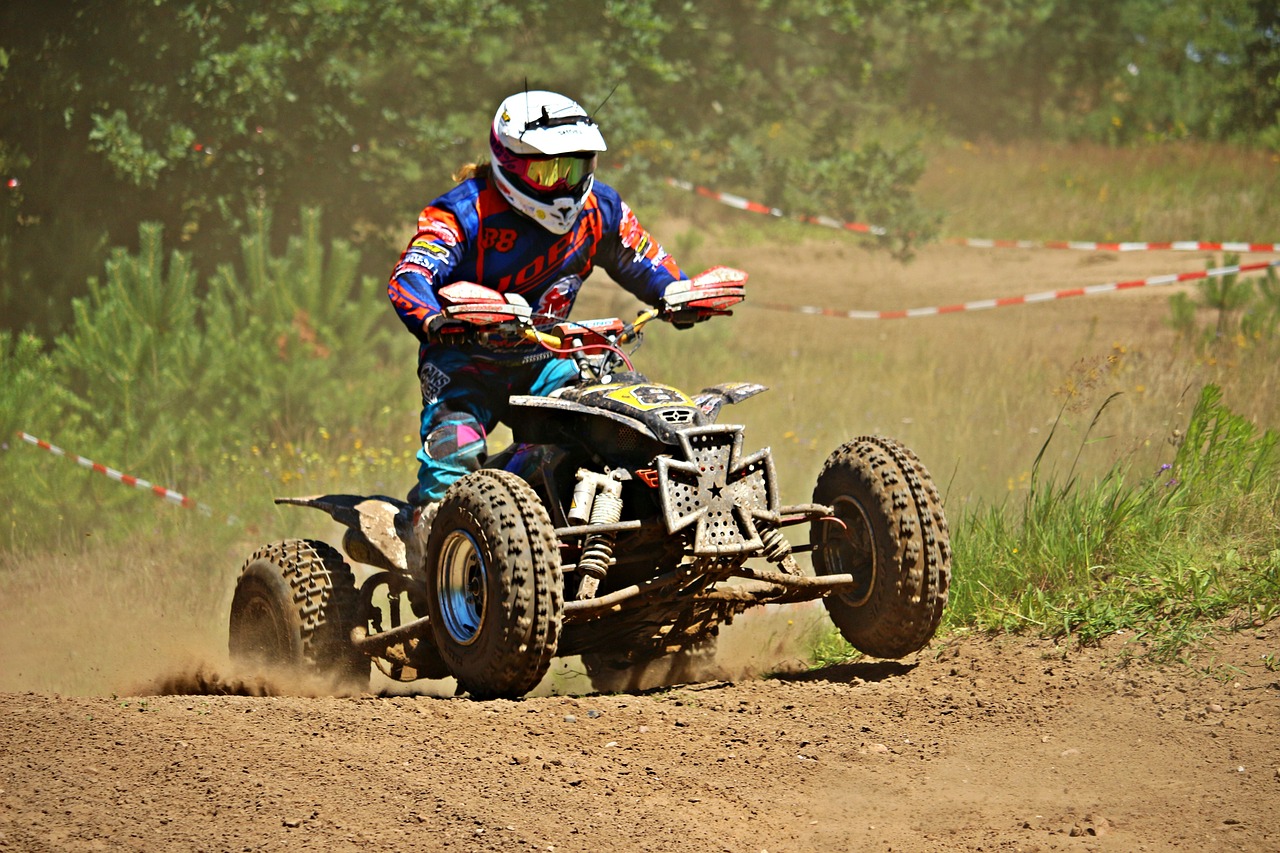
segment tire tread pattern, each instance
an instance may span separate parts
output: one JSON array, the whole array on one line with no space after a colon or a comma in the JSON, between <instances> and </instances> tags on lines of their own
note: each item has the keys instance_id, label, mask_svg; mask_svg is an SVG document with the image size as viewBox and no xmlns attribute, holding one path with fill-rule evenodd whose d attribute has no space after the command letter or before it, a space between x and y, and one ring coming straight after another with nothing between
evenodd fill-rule
<instances>
[{"instance_id":1,"label":"tire tread pattern","mask_svg":"<svg viewBox=\"0 0 1280 853\"><path fill-rule=\"evenodd\" d=\"M506 608L506 616L498 621L502 635L478 641L484 654L459 653L446 642L439 642L441 654L461 686L475 699L516 698L533 689L546 673L557 650L562 623L563 599L558 542L546 511L535 492L524 480L504 470L480 469L452 485L435 523L439 524L446 519L446 505L453 504L461 515L470 518L475 529L498 534L486 537L491 571L497 575L498 595L490 595L490 602ZM432 563L438 550L438 540L434 536L427 563Z\"/></svg>"},{"instance_id":2,"label":"tire tread pattern","mask_svg":"<svg viewBox=\"0 0 1280 853\"><path fill-rule=\"evenodd\" d=\"M834 595L824 600L833 621L849 643L862 652L880 658L899 658L923 648L937 631L948 598L952 555L942 500L930 474L915 454L895 440L881 436L859 436L830 454L819 476L814 493L815 502L831 505L837 496L847 495L860 502L871 523L876 550L877 576L868 601L856 608ZM814 551L814 565L819 575L828 573L820 549Z\"/></svg>"},{"instance_id":3,"label":"tire tread pattern","mask_svg":"<svg viewBox=\"0 0 1280 853\"><path fill-rule=\"evenodd\" d=\"M354 574L340 552L320 540L291 539L267 545L256 551L246 562L241 574L257 561L264 560L276 566L292 591L293 603L299 617L303 668L317 674L334 674L348 680L363 679L367 686L369 661L350 646L348 633L358 619L359 601Z\"/></svg>"}]
</instances>

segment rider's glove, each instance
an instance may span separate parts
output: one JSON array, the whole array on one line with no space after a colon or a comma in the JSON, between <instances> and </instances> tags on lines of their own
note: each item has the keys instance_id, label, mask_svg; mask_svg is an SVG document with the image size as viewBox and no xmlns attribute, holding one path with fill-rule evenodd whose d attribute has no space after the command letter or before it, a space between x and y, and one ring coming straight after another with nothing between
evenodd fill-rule
<instances>
[{"instance_id":1,"label":"rider's glove","mask_svg":"<svg viewBox=\"0 0 1280 853\"><path fill-rule=\"evenodd\" d=\"M739 270L723 267L714 267L695 276L691 279L676 281L667 286L662 298L662 317L680 329L689 328L696 323L717 315L731 315L730 307L744 300L747 274Z\"/></svg>"},{"instance_id":2,"label":"rider's glove","mask_svg":"<svg viewBox=\"0 0 1280 853\"><path fill-rule=\"evenodd\" d=\"M424 330L427 342L433 344L458 345L465 343L469 335L475 329L474 325L459 320L440 313L432 316L424 326Z\"/></svg>"}]
</instances>

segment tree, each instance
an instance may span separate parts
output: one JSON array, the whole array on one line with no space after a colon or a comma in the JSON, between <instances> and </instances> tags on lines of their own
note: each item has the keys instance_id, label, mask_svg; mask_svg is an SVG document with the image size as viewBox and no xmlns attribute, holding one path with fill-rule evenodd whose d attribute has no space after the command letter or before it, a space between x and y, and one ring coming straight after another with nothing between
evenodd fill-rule
<instances>
[{"instance_id":1,"label":"tree","mask_svg":"<svg viewBox=\"0 0 1280 853\"><path fill-rule=\"evenodd\" d=\"M944 126L967 137L988 136L998 138L1040 135L1060 125L1059 115L1077 116L1095 108L1102 100L1105 87L1114 76L1130 36L1120 25L1121 4L1106 0L999 0L995 2L952 1L924 12L899 7L878 23L887 29L884 42L892 46L889 60L878 63L888 78L902 88L886 92L885 97L901 99L907 106L940 118Z\"/></svg>"},{"instance_id":2,"label":"tree","mask_svg":"<svg viewBox=\"0 0 1280 853\"><path fill-rule=\"evenodd\" d=\"M446 188L457 164L486 157L485 131L494 104L521 85L565 90L606 116L611 144L609 178L644 201L667 174L723 183L729 188L848 217L876 210L908 242L927 232L907 193L919 168L910 146L878 146L868 161L849 154L875 141L861 94L871 78L876 46L870 20L883 12L870 0L556 0L378 0L290 0L256 7L227 0L84 0L73 4L6 4L0 14L0 169L16 186L6 190L0 228L0 305L8 325L54 332L70 320L69 303L112 246L132 245L141 221L159 222L206 270L234 251L234 236L252 208L297 211L305 205L321 205L331 234L370 244L385 270L422 204ZM796 179L814 159L827 183L797 190ZM289 216L276 216L281 234L299 227ZM901 0L889 8L916 8L916 0Z\"/></svg>"},{"instance_id":3,"label":"tree","mask_svg":"<svg viewBox=\"0 0 1280 853\"><path fill-rule=\"evenodd\" d=\"M1280 123L1280 12L1273 3L1250 0L1130 0L1125 25L1136 34L1125 61L1126 72L1117 76L1108 110L1121 138L1194 138L1226 140L1255 138Z\"/></svg>"},{"instance_id":4,"label":"tree","mask_svg":"<svg viewBox=\"0 0 1280 853\"><path fill-rule=\"evenodd\" d=\"M873 20L878 34L877 97L926 113L944 128L967 136L1072 138L1084 137L1117 142L1187 138L1252 141L1273 137L1280 145L1280 6L1261 0L1110 0L952 0L921 10L891 3Z\"/></svg>"},{"instance_id":5,"label":"tree","mask_svg":"<svg viewBox=\"0 0 1280 853\"><path fill-rule=\"evenodd\" d=\"M157 221L214 264L251 205L297 210L303 201L319 201L385 227L389 210L408 206L408 187L422 178L423 155L453 142L469 99L488 93L454 86L484 63L483 51L441 51L440 45L476 44L514 21L512 4L435 0L427 11L389 3L307 0L265 6L260 10L223 0L92 0L74 4L6 4L0 24L0 166L18 191L8 194L0 240L5 267L26 273L24 288L40 288L44 298L30 301L9 290L2 294L8 323L48 328L50 314L67 320L69 296L82 290L86 273L99 267L105 247L130 242L140 221Z\"/></svg>"}]
</instances>

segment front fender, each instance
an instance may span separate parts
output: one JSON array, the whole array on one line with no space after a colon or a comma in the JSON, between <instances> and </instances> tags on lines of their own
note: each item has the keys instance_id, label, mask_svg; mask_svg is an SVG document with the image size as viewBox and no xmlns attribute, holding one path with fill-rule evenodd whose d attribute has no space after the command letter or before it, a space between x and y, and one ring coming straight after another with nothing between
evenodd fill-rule
<instances>
[{"instance_id":1,"label":"front fender","mask_svg":"<svg viewBox=\"0 0 1280 853\"><path fill-rule=\"evenodd\" d=\"M636 418L600 407L587 405L576 401L554 397L514 395L509 398L509 406L522 409L520 421L512 425L513 434L517 441L532 443L553 443L561 439L565 426L574 423L574 416L601 417L635 431L655 441L662 441L647 424Z\"/></svg>"},{"instance_id":2,"label":"front fender","mask_svg":"<svg viewBox=\"0 0 1280 853\"><path fill-rule=\"evenodd\" d=\"M768 390L768 386L757 383L737 382L731 382L708 387L694 395L693 400L708 418L714 421L720 410L725 404L741 402L751 397Z\"/></svg>"}]
</instances>

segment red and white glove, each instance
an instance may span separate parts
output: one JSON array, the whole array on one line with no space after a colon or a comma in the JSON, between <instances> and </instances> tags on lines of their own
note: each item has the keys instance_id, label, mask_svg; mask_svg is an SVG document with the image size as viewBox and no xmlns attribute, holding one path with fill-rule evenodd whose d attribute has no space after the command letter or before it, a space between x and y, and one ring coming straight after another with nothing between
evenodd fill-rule
<instances>
[{"instance_id":1,"label":"red and white glove","mask_svg":"<svg viewBox=\"0 0 1280 853\"><path fill-rule=\"evenodd\" d=\"M679 328L687 328L712 316L731 314L730 308L745 299L745 283L748 275L740 270L721 266L714 267L696 275L691 279L676 281L667 286L662 298L663 317Z\"/></svg>"},{"instance_id":2,"label":"red and white glove","mask_svg":"<svg viewBox=\"0 0 1280 853\"><path fill-rule=\"evenodd\" d=\"M482 285L468 282L459 282L445 286L437 293L441 306L440 312L431 316L423 326L429 342L456 344L465 342L474 331L513 322L526 325L531 319L531 309L526 300L518 294L504 294Z\"/></svg>"}]
</instances>

